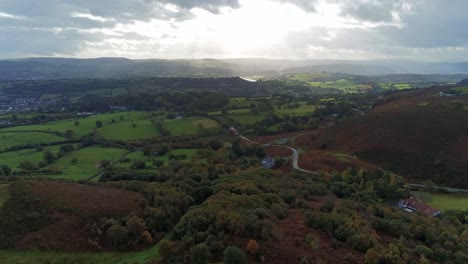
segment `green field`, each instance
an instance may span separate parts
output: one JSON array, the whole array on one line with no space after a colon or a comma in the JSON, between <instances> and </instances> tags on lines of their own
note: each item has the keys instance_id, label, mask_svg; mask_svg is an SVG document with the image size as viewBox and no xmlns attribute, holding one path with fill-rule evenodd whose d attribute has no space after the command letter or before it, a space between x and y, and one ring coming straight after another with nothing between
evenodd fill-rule
<instances>
[{"instance_id":1,"label":"green field","mask_svg":"<svg viewBox=\"0 0 468 264\"><path fill-rule=\"evenodd\" d=\"M2 206L9 197L9 189L8 191L9 185L7 184L0 184L0 207Z\"/></svg>"},{"instance_id":2,"label":"green field","mask_svg":"<svg viewBox=\"0 0 468 264\"><path fill-rule=\"evenodd\" d=\"M401 90L406 89L410 89L411 87L411 85L407 83L399 83L394 85L396 89Z\"/></svg>"},{"instance_id":3,"label":"green field","mask_svg":"<svg viewBox=\"0 0 468 264\"><path fill-rule=\"evenodd\" d=\"M413 192L414 196L417 198L442 211L453 210L468 210L468 196L453 195L443 194L429 194L425 192Z\"/></svg>"},{"instance_id":4,"label":"green field","mask_svg":"<svg viewBox=\"0 0 468 264\"><path fill-rule=\"evenodd\" d=\"M468 87L457 87L455 88L452 89L460 92L463 93L468 93Z\"/></svg>"},{"instance_id":5,"label":"green field","mask_svg":"<svg viewBox=\"0 0 468 264\"><path fill-rule=\"evenodd\" d=\"M33 132L8 132L6 133L0 133L0 150L14 146L19 145L38 145L42 143L60 142L66 140L65 138L54 135L49 133Z\"/></svg>"},{"instance_id":6,"label":"green field","mask_svg":"<svg viewBox=\"0 0 468 264\"><path fill-rule=\"evenodd\" d=\"M59 167L64 173L53 177L77 180L86 179L97 173L102 169L98 167L101 160L110 160L111 163L116 161L127 151L123 149L114 148L110 148L95 146L84 148L69 154L52 163L49 167L54 166ZM77 159L77 161L74 165L72 162L73 157Z\"/></svg>"},{"instance_id":7,"label":"green field","mask_svg":"<svg viewBox=\"0 0 468 264\"><path fill-rule=\"evenodd\" d=\"M164 127L170 132L172 136L193 135L198 133L200 127L207 129L214 129L219 128L219 124L214 120L202 117L192 117L190 118L185 118L177 120L169 120L164 123Z\"/></svg>"},{"instance_id":8,"label":"green field","mask_svg":"<svg viewBox=\"0 0 468 264\"><path fill-rule=\"evenodd\" d=\"M120 113L99 114L81 118L63 120L37 125L28 125L1 129L0 131L51 131L63 133L67 130L72 130L74 135L81 136L85 135L93 131L96 127L96 121L100 120L103 124L103 127L107 125L112 124L114 120L115 123L120 122L124 122L140 120L152 115L148 113L142 112L118 112ZM75 121L80 121L78 126L75 125Z\"/></svg>"},{"instance_id":9,"label":"green field","mask_svg":"<svg viewBox=\"0 0 468 264\"><path fill-rule=\"evenodd\" d=\"M169 158L170 155L187 155L187 159L179 161L187 162L192 160L200 149L174 149L164 155L151 158L147 156L144 155L142 151L138 151L131 153L126 156L130 161L130 163L117 163L116 166L121 167L127 167L131 166L131 162L139 160L145 161L146 165L148 166L152 166L152 160L161 160L167 165L170 159ZM203 162L207 160L205 159L198 159L198 160Z\"/></svg>"},{"instance_id":10,"label":"green field","mask_svg":"<svg viewBox=\"0 0 468 264\"><path fill-rule=\"evenodd\" d=\"M308 105L304 103L302 103L299 108L285 109L279 109L275 111L276 114L280 116L289 115L294 115L301 116L309 114L314 112L316 108L316 107L312 105Z\"/></svg>"},{"instance_id":11,"label":"green field","mask_svg":"<svg viewBox=\"0 0 468 264\"><path fill-rule=\"evenodd\" d=\"M76 253L54 252L47 252L30 250L28 251L4 250L0 250L0 263L3 264L11 263L20 264L42 264L49 263L53 264L70 263L82 263L105 264L123 264L127 263L144 264L149 258L158 256L158 249L156 245L146 250L139 252L132 252L126 253L114 252L92 253Z\"/></svg>"},{"instance_id":12,"label":"green field","mask_svg":"<svg viewBox=\"0 0 468 264\"><path fill-rule=\"evenodd\" d=\"M122 122L105 126L97 130L97 133L106 139L111 140L119 140L124 141L129 140L146 139L156 137L160 134L157 131L154 124L152 124L150 120L138 120L131 122ZM135 125L135 127L132 126Z\"/></svg>"},{"instance_id":13,"label":"green field","mask_svg":"<svg viewBox=\"0 0 468 264\"><path fill-rule=\"evenodd\" d=\"M261 113L257 114L236 114L228 116L237 122L243 125L250 125L260 121L266 118L267 114L265 113Z\"/></svg>"},{"instance_id":14,"label":"green field","mask_svg":"<svg viewBox=\"0 0 468 264\"><path fill-rule=\"evenodd\" d=\"M19 164L23 161L29 161L33 162L37 164L39 162L43 160L43 151L38 152L36 149L25 149L12 152L0 153L0 165L8 165L14 171L18 170ZM50 147L45 147L44 150L49 150L56 154L60 147L61 146L52 146Z\"/></svg>"}]
</instances>

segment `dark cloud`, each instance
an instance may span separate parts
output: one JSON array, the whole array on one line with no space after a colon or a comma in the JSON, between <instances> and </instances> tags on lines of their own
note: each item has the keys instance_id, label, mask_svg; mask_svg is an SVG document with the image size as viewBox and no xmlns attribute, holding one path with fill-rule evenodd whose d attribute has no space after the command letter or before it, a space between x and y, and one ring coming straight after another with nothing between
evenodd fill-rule
<instances>
[{"instance_id":1,"label":"dark cloud","mask_svg":"<svg viewBox=\"0 0 468 264\"><path fill-rule=\"evenodd\" d=\"M341 1L339 2L342 7L341 13L345 16L351 17L356 19L361 20L373 22L391 22L393 19L392 13L396 12L400 5L400 1L390 0L382 0L380 1Z\"/></svg>"}]
</instances>

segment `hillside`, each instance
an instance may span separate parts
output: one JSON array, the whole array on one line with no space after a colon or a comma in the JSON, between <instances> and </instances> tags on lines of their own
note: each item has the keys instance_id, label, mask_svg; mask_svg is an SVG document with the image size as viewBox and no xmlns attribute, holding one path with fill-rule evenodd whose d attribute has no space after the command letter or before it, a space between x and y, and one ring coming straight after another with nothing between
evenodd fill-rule
<instances>
[{"instance_id":1,"label":"hillside","mask_svg":"<svg viewBox=\"0 0 468 264\"><path fill-rule=\"evenodd\" d=\"M270 77L287 74L327 72L342 73L361 75L380 75L413 73L418 74L465 74L468 70L468 63L414 63L403 61L381 61L377 60L363 61L329 60L285 60L263 59L188 59L172 60L156 59L134 60L123 58L106 58L84 59L58 58L27 58L21 59L0 60L0 81L29 80L42 80L70 78L117 78L140 77L216 77L253 76Z\"/></svg>"},{"instance_id":2,"label":"hillside","mask_svg":"<svg viewBox=\"0 0 468 264\"><path fill-rule=\"evenodd\" d=\"M468 158L466 150L468 146L468 96L464 94L459 96L440 96L446 94L450 88L445 87L403 92L382 97L372 110L363 116L357 116L344 120L322 132L316 137L304 136L297 139L295 144L307 150L320 150L320 146L327 145L327 151L331 151L355 155L364 160L378 165L408 178L412 181L424 181L431 180L442 185L462 187L468 187L467 180Z\"/></svg>"}]
</instances>

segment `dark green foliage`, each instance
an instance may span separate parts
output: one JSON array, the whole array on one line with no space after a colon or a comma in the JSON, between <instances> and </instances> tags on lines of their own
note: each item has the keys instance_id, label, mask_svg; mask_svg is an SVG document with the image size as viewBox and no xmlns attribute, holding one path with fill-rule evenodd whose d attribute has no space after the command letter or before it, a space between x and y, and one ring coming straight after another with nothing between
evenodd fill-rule
<instances>
[{"instance_id":1,"label":"dark green foliage","mask_svg":"<svg viewBox=\"0 0 468 264\"><path fill-rule=\"evenodd\" d=\"M126 228L120 225L116 224L114 225L113 225L107 230L106 235L107 239L114 245L122 245L127 243L128 236L128 232Z\"/></svg>"},{"instance_id":2,"label":"dark green foliage","mask_svg":"<svg viewBox=\"0 0 468 264\"><path fill-rule=\"evenodd\" d=\"M224 263L227 264L247 264L247 258L244 252L240 249L236 247L231 246L231 247L226 248L223 253L224 257Z\"/></svg>"},{"instance_id":3,"label":"dark green foliage","mask_svg":"<svg viewBox=\"0 0 468 264\"><path fill-rule=\"evenodd\" d=\"M198 244L191 248L190 252L191 258L191 263L194 264L205 264L210 263L210 255L209 248L203 243L199 244Z\"/></svg>"},{"instance_id":4,"label":"dark green foliage","mask_svg":"<svg viewBox=\"0 0 468 264\"><path fill-rule=\"evenodd\" d=\"M0 168L0 176L9 176L12 170L8 165L1 165Z\"/></svg>"},{"instance_id":5,"label":"dark green foliage","mask_svg":"<svg viewBox=\"0 0 468 264\"><path fill-rule=\"evenodd\" d=\"M146 165L145 161L139 160L137 160L133 162L131 166L132 169L145 169L146 167Z\"/></svg>"},{"instance_id":6,"label":"dark green foliage","mask_svg":"<svg viewBox=\"0 0 468 264\"><path fill-rule=\"evenodd\" d=\"M47 209L42 204L39 198L32 196L28 186L23 183L15 183L10 186L10 197L0 209L0 248L4 248L14 243L16 239L27 233L37 230L47 224L51 221L47 215Z\"/></svg>"}]
</instances>

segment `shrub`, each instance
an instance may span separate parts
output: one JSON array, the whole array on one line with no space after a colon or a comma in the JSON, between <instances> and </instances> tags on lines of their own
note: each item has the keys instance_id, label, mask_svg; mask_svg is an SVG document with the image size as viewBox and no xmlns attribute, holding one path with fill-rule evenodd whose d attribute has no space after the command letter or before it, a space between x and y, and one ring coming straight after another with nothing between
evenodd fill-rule
<instances>
[{"instance_id":1,"label":"shrub","mask_svg":"<svg viewBox=\"0 0 468 264\"><path fill-rule=\"evenodd\" d=\"M259 245L256 240L251 239L247 244L247 245L246 249L248 253L253 255L257 255L259 251Z\"/></svg>"},{"instance_id":2,"label":"shrub","mask_svg":"<svg viewBox=\"0 0 468 264\"><path fill-rule=\"evenodd\" d=\"M229 247L228 247L223 251L224 259L224 263L227 264L247 264L247 258L244 252L240 249L236 247L232 246Z\"/></svg>"},{"instance_id":3,"label":"shrub","mask_svg":"<svg viewBox=\"0 0 468 264\"><path fill-rule=\"evenodd\" d=\"M127 229L123 227L120 225L113 225L107 230L106 235L108 240L114 245L118 245L125 244L127 241Z\"/></svg>"},{"instance_id":4,"label":"shrub","mask_svg":"<svg viewBox=\"0 0 468 264\"><path fill-rule=\"evenodd\" d=\"M191 263L194 264L206 264L210 262L210 253L208 248L205 243L200 243L202 244L198 244L191 248L190 252L191 258Z\"/></svg>"}]
</instances>

